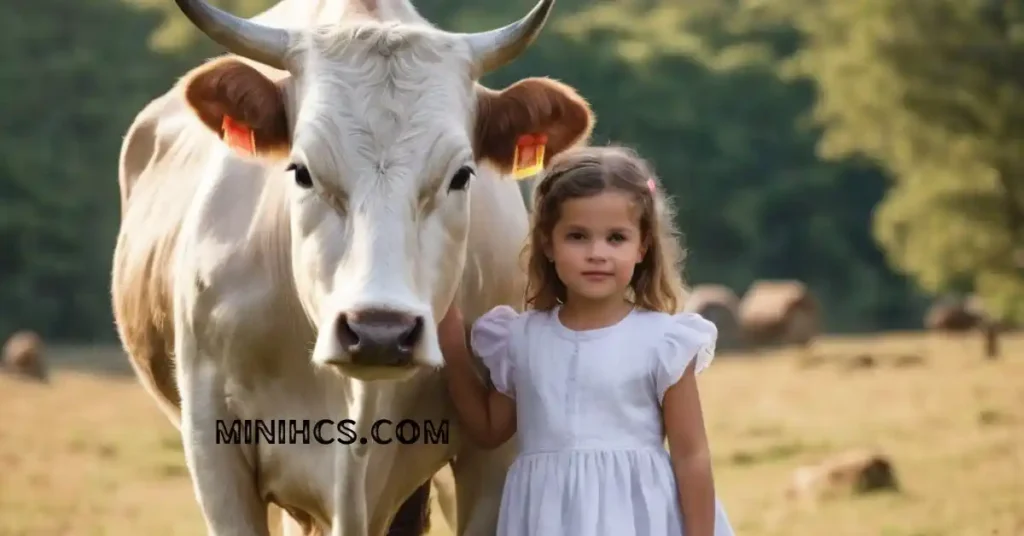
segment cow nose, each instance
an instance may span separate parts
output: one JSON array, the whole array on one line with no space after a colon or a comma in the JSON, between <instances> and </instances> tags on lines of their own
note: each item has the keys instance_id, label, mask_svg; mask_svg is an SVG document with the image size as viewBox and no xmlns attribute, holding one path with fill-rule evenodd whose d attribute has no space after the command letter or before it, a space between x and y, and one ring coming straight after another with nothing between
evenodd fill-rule
<instances>
[{"instance_id":1,"label":"cow nose","mask_svg":"<svg viewBox=\"0 0 1024 536\"><path fill-rule=\"evenodd\" d=\"M400 366L409 364L416 346L422 337L424 323L423 317L381 309L366 309L343 313L338 319L336 329L338 340L350 355L353 363L371 366Z\"/></svg>"}]
</instances>

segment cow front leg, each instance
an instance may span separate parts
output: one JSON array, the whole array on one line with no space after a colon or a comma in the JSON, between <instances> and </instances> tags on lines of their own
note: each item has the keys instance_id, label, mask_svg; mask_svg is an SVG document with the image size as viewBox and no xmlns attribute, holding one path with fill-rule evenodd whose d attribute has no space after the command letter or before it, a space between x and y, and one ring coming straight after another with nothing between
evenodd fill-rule
<instances>
[{"instance_id":1,"label":"cow front leg","mask_svg":"<svg viewBox=\"0 0 1024 536\"><path fill-rule=\"evenodd\" d=\"M441 390L441 385L405 385L403 395L412 398L400 399L392 388L381 386L368 387L360 382L353 381L348 417L356 422L354 443L336 449L335 464L336 486L334 528L332 536L387 536L390 528L396 530L391 534L420 534L423 514L429 499L429 480L455 452L446 440L441 444L400 444L395 436L395 426L402 418L423 424L429 419L436 421L436 409L427 404L414 403L419 395L429 396ZM387 415L392 424L374 431L374 425L379 423L382 415Z\"/></svg>"},{"instance_id":2,"label":"cow front leg","mask_svg":"<svg viewBox=\"0 0 1024 536\"><path fill-rule=\"evenodd\" d=\"M336 504L336 516L333 522L332 536L419 536L423 531L416 529L423 524L411 522L423 514L430 487L420 490L414 475L422 473L425 481L429 473L416 467L416 460L406 460L404 465L397 458L402 455L394 445L376 445L369 440L367 444L356 443L344 447L336 459L335 473L338 477ZM358 438L370 438L372 418L357 419L356 434ZM406 519L391 516L404 508ZM396 474L406 477L396 479ZM409 477L414 481L403 481Z\"/></svg>"},{"instance_id":3,"label":"cow front leg","mask_svg":"<svg viewBox=\"0 0 1024 536\"><path fill-rule=\"evenodd\" d=\"M514 460L518 450L516 437L514 437L501 446L492 450L481 449L467 443L459 453L452 465L456 491L458 526L455 530L458 536L493 536L496 531L504 484L508 469Z\"/></svg>"},{"instance_id":4,"label":"cow front leg","mask_svg":"<svg viewBox=\"0 0 1024 536\"><path fill-rule=\"evenodd\" d=\"M358 438L370 438L373 413L376 408L373 398L362 383L354 380L345 380L348 384L350 400L342 399L332 401L329 405L341 407L345 403L351 404L347 417L355 421L353 442L348 445L338 445L334 459L334 474L336 479L334 503L335 513L332 523L331 536L384 536L384 526L371 531L370 505L376 503L377 499L368 492L368 487L375 482L368 480L371 445L359 443Z\"/></svg>"},{"instance_id":5,"label":"cow front leg","mask_svg":"<svg viewBox=\"0 0 1024 536\"><path fill-rule=\"evenodd\" d=\"M182 397L181 431L186 462L193 484L193 490L205 520L208 534L212 536L269 536L266 505L259 496L252 469L242 450L245 446L217 440L218 422L229 425L232 420L225 397L223 380L211 359L201 354L193 338L182 333L176 345L180 363L177 375Z\"/></svg>"},{"instance_id":6,"label":"cow front leg","mask_svg":"<svg viewBox=\"0 0 1024 536\"><path fill-rule=\"evenodd\" d=\"M332 524L331 536L367 536L371 534L369 525L367 499L365 491L367 478L367 464L365 458L357 453L356 445L345 448L335 459L335 475L338 480L335 486L336 495L334 499L336 509Z\"/></svg>"}]
</instances>

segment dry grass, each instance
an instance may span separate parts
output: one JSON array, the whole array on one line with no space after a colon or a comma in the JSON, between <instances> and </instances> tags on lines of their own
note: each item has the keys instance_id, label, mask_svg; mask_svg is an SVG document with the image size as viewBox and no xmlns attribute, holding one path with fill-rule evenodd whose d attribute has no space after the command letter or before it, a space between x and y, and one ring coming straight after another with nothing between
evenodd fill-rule
<instances>
[{"instance_id":1,"label":"dry grass","mask_svg":"<svg viewBox=\"0 0 1024 536\"><path fill-rule=\"evenodd\" d=\"M864 339L827 339L814 349L817 360L779 352L754 360L721 358L701 379L718 489L740 535L747 536L955 536L1024 536L1024 335L1004 343L1004 359L988 363L981 358L981 342L937 336L897 335ZM95 535L145 534L162 535L203 533L175 431L124 369L118 355L98 348L57 354L52 385L46 387L0 376L0 534ZM844 448L876 446L890 455L904 491L828 501L810 510L787 502L782 495L792 469ZM841 364L864 352L884 361L874 368L850 369ZM911 353L926 357L921 366L899 367L884 364L885 359Z\"/></svg>"}]
</instances>

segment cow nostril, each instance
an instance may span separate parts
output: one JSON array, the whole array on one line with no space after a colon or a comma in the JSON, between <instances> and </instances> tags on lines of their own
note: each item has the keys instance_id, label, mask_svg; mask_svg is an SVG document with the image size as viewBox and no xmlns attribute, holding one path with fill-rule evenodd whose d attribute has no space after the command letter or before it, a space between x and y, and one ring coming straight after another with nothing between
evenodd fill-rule
<instances>
[{"instance_id":1,"label":"cow nostril","mask_svg":"<svg viewBox=\"0 0 1024 536\"><path fill-rule=\"evenodd\" d=\"M353 330L349 324L347 314L341 314L338 319L336 327L336 334L339 341L343 347L348 348L358 345L360 341L357 333Z\"/></svg>"},{"instance_id":2,"label":"cow nostril","mask_svg":"<svg viewBox=\"0 0 1024 536\"><path fill-rule=\"evenodd\" d=\"M422 335L424 322L422 316L416 316L412 325L412 326L401 335L398 342L398 347L401 352L410 352L417 343Z\"/></svg>"}]
</instances>

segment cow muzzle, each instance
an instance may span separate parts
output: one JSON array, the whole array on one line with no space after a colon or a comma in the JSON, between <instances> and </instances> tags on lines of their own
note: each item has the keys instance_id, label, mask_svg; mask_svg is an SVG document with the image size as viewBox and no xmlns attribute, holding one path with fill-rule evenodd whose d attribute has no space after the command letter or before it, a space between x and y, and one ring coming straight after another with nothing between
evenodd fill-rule
<instances>
[{"instance_id":1,"label":"cow muzzle","mask_svg":"<svg viewBox=\"0 0 1024 536\"><path fill-rule=\"evenodd\" d=\"M342 309L321 325L312 356L314 364L330 367L344 375L365 380L385 380L406 377L420 367L433 366L433 360L437 360L430 348L436 345L436 339L428 328L430 324L429 317L410 311L405 311L375 306Z\"/></svg>"},{"instance_id":2,"label":"cow muzzle","mask_svg":"<svg viewBox=\"0 0 1024 536\"><path fill-rule=\"evenodd\" d=\"M341 347L349 356L351 364L366 366L410 366L415 349L423 339L424 325L424 317L381 309L365 309L341 313L335 324L335 334Z\"/></svg>"}]
</instances>

